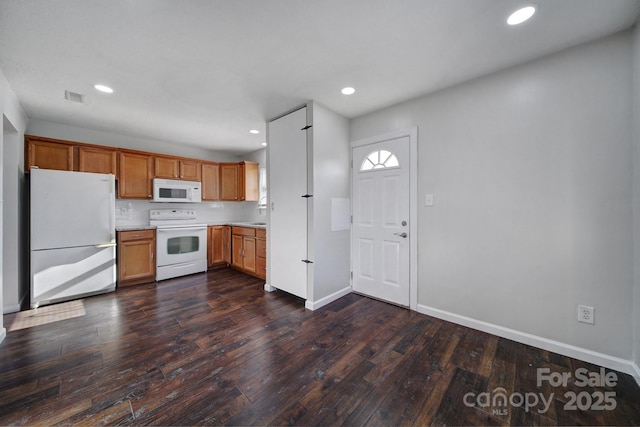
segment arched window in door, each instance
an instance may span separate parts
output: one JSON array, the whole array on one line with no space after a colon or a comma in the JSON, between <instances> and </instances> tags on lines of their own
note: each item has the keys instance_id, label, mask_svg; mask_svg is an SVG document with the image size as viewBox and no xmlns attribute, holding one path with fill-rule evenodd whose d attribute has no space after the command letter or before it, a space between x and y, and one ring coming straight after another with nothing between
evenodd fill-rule
<instances>
[{"instance_id":1,"label":"arched window in door","mask_svg":"<svg viewBox=\"0 0 640 427\"><path fill-rule=\"evenodd\" d=\"M397 157L392 153L386 150L378 150L369 154L363 161L360 167L360 172L365 172L379 169L390 168L395 168L399 167L399 163Z\"/></svg>"}]
</instances>

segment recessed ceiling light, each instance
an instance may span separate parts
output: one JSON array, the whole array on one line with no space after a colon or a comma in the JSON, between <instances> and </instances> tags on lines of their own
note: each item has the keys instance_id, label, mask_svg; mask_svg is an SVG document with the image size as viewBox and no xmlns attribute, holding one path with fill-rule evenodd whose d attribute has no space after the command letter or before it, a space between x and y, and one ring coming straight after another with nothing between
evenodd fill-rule
<instances>
[{"instance_id":1,"label":"recessed ceiling light","mask_svg":"<svg viewBox=\"0 0 640 427\"><path fill-rule=\"evenodd\" d=\"M114 91L113 89L107 86L100 84L95 84L94 87L97 90L106 93L113 93Z\"/></svg>"},{"instance_id":2,"label":"recessed ceiling light","mask_svg":"<svg viewBox=\"0 0 640 427\"><path fill-rule=\"evenodd\" d=\"M342 94L347 95L351 95L355 93L355 89L352 87L346 87L341 90L341 92Z\"/></svg>"},{"instance_id":3,"label":"recessed ceiling light","mask_svg":"<svg viewBox=\"0 0 640 427\"><path fill-rule=\"evenodd\" d=\"M516 25L524 22L531 18L534 14L536 12L536 8L533 6L528 6L520 9L512 13L507 20L508 25Z\"/></svg>"},{"instance_id":4,"label":"recessed ceiling light","mask_svg":"<svg viewBox=\"0 0 640 427\"><path fill-rule=\"evenodd\" d=\"M267 146L267 143L266 142L262 142L261 146L262 145L263 146Z\"/></svg>"},{"instance_id":5,"label":"recessed ceiling light","mask_svg":"<svg viewBox=\"0 0 640 427\"><path fill-rule=\"evenodd\" d=\"M260 133L259 130L253 129L249 131L249 133L254 134L258 134Z\"/></svg>"}]
</instances>

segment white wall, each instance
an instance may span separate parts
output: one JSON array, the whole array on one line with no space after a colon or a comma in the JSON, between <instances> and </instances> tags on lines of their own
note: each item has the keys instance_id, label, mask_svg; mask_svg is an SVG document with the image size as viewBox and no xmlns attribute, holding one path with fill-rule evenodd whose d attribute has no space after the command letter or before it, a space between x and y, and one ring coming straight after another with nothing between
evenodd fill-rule
<instances>
[{"instance_id":1,"label":"white wall","mask_svg":"<svg viewBox=\"0 0 640 427\"><path fill-rule=\"evenodd\" d=\"M213 161L240 161L239 157L229 154L180 145L178 141L174 144L168 142L136 137L77 127L35 119L31 119L26 134L72 141L151 152L156 153L195 158Z\"/></svg>"},{"instance_id":2,"label":"white wall","mask_svg":"<svg viewBox=\"0 0 640 427\"><path fill-rule=\"evenodd\" d=\"M633 360L635 364L636 376L640 378L640 28L636 25L633 31L633 69L634 75L633 98L633 124L634 128L633 143L634 148L633 157L633 195L634 257L634 283L633 306Z\"/></svg>"},{"instance_id":3,"label":"white wall","mask_svg":"<svg viewBox=\"0 0 640 427\"><path fill-rule=\"evenodd\" d=\"M418 161L418 231L418 309L441 313L549 340L626 361L632 359L632 201L631 38L628 32L581 46L352 120L351 139L356 140L417 125L419 134ZM592 326L576 322L578 303L596 307L596 324ZM435 194L435 206L428 208L421 202L427 192Z\"/></svg>"},{"instance_id":4,"label":"white wall","mask_svg":"<svg viewBox=\"0 0 640 427\"><path fill-rule=\"evenodd\" d=\"M20 162L23 158L22 142L27 117L18 100L1 69L0 72L0 116L2 116L2 134L0 142L2 157L0 163L2 182L0 186L0 198L3 202L1 207L3 219L0 228L0 237L2 256L0 256L0 285L3 289L0 293L0 305L5 313L5 307L12 307L19 306L21 298L26 292L25 284L21 289L19 279L21 272L25 265L23 247L18 230L25 227L28 216L24 216L24 209L23 200L20 196L20 189L24 184L24 179L21 173L22 169ZM5 337L5 329L0 315L0 342Z\"/></svg>"},{"instance_id":5,"label":"white wall","mask_svg":"<svg viewBox=\"0 0 640 427\"><path fill-rule=\"evenodd\" d=\"M310 190L312 194L313 218L311 241L313 252L310 257L314 262L312 291L308 298L313 302L318 301L350 286L349 274L350 268L350 235L349 230L332 231L332 198L348 199L350 195L350 153L349 120L329 110L316 102L311 102L309 106L313 119L312 135L313 141L312 187Z\"/></svg>"}]
</instances>

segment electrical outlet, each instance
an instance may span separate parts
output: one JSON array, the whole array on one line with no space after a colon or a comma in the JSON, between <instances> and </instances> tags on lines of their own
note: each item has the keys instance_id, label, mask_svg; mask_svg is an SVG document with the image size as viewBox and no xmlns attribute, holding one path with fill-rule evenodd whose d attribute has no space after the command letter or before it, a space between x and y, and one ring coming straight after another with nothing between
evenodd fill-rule
<instances>
[{"instance_id":1,"label":"electrical outlet","mask_svg":"<svg viewBox=\"0 0 640 427\"><path fill-rule=\"evenodd\" d=\"M596 308L587 306L579 305L578 308L578 321L581 322L590 324L594 324L595 309Z\"/></svg>"}]
</instances>

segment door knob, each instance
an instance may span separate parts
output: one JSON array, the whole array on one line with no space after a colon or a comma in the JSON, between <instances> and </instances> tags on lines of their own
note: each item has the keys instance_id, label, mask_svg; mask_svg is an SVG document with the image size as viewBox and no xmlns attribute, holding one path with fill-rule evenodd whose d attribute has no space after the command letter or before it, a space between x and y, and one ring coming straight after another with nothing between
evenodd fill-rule
<instances>
[{"instance_id":1,"label":"door knob","mask_svg":"<svg viewBox=\"0 0 640 427\"><path fill-rule=\"evenodd\" d=\"M405 232L401 232L403 233L394 233L394 235L399 236L403 238L407 238L408 236L409 235Z\"/></svg>"}]
</instances>

